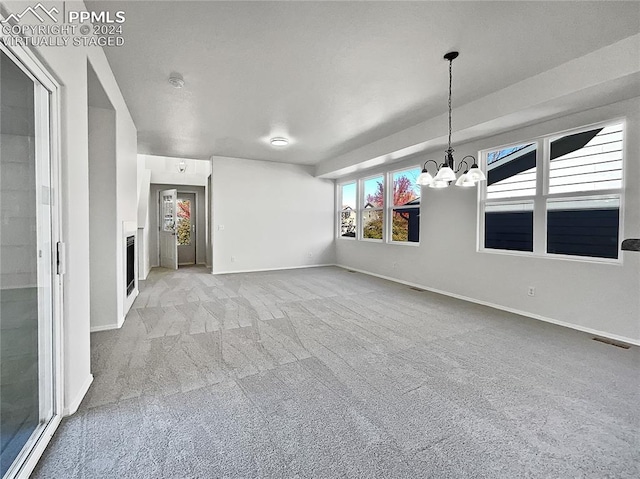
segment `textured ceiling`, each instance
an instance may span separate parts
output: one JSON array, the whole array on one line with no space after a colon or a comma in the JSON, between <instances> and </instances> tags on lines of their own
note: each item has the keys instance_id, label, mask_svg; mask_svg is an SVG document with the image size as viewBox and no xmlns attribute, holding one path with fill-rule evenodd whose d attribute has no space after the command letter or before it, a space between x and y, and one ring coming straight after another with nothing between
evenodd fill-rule
<instances>
[{"instance_id":1,"label":"textured ceiling","mask_svg":"<svg viewBox=\"0 0 640 479\"><path fill-rule=\"evenodd\" d=\"M442 55L453 48L462 53L454 63L454 106L464 104L638 32L640 3L634 2L206 2L85 2L90 10L125 10L124 46L105 51L137 127L140 153L198 158L216 155L306 164L312 164L359 147L447 111L448 71ZM172 88L166 80L173 71L183 74L186 84L182 90ZM291 139L290 147L279 149L268 145L268 137L285 136Z\"/></svg>"}]
</instances>

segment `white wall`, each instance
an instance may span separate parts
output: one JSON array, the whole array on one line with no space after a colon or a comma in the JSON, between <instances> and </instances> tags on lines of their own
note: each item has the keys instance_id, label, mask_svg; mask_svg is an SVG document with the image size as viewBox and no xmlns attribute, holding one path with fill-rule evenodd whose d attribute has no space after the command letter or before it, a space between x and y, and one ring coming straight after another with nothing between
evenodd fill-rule
<instances>
[{"instance_id":1,"label":"white wall","mask_svg":"<svg viewBox=\"0 0 640 479\"><path fill-rule=\"evenodd\" d=\"M116 205L116 172L115 168L116 150L115 111L111 109L89 107L89 179L90 191L89 198L90 216L89 220L90 234L90 291L91 295L90 308L90 324L92 329L116 328L118 321L117 284L115 280L117 273L117 263L114 259L118 253L114 228L117 218L116 209L112 206Z\"/></svg>"},{"instance_id":2,"label":"white wall","mask_svg":"<svg viewBox=\"0 0 640 479\"><path fill-rule=\"evenodd\" d=\"M336 239L337 264L374 273L537 316L570 324L579 329L600 331L611 337L640 343L640 253L623 252L623 264L608 264L579 260L534 257L476 252L477 190L452 187L441 191L422 188L420 247L389 245L343 239ZM640 237L640 136L640 99L637 98L542 123L464 145L455 145L457 160L468 154L477 155L479 150L530 139L564 130L622 117L627 118L625 165L626 182L623 227L623 238ZM394 164L393 168L419 164L429 158L439 160L442 152L436 151L419 158ZM527 290L530 285L536 288L536 297L528 297Z\"/></svg>"},{"instance_id":3,"label":"white wall","mask_svg":"<svg viewBox=\"0 0 640 479\"><path fill-rule=\"evenodd\" d=\"M207 179L211 172L210 162L207 160L202 160L139 154L138 157L138 163L143 163L145 168L151 171L151 183L158 184L167 184L188 185L205 186L207 183ZM178 166L180 162L184 162L186 166L186 171L180 172Z\"/></svg>"},{"instance_id":4,"label":"white wall","mask_svg":"<svg viewBox=\"0 0 640 479\"><path fill-rule=\"evenodd\" d=\"M63 217L62 236L67 245L67 266L64 281L63 342L64 358L64 406L67 413L74 412L91 382L90 363L90 319L89 226L88 156L87 59L89 59L116 112L118 153L118 181L125 175L134 175L132 211L130 210L127 180L122 185L122 205L117 209L121 220L114 226L121 238L122 221L136 219L135 208L135 157L137 153L135 127L102 48L73 46L63 47L35 47L35 54L62 85L61 104L61 131L62 213ZM8 13L21 13L26 4L20 1L2 2ZM119 276L119 289L123 290L125 277ZM73 9L83 10L83 3L73 3Z\"/></svg>"},{"instance_id":5,"label":"white wall","mask_svg":"<svg viewBox=\"0 0 640 479\"><path fill-rule=\"evenodd\" d=\"M116 162L117 221L116 225L117 261L117 292L119 319L118 327L122 326L126 316L132 305L134 297L138 293L137 276L134 292L126 298L126 273L125 238L127 231L124 230L124 223L133 223L137 225L137 183L137 130L127 110L126 114L116 113L116 120ZM136 254L140 250L136 247ZM118 89L117 94L121 95Z\"/></svg>"},{"instance_id":6,"label":"white wall","mask_svg":"<svg viewBox=\"0 0 640 479\"><path fill-rule=\"evenodd\" d=\"M137 239L139 248L138 265L139 279L145 280L150 272L151 266L149 260L150 236L150 211L149 204L151 171L140 167L141 162L138 160L138 234Z\"/></svg>"},{"instance_id":7,"label":"white wall","mask_svg":"<svg viewBox=\"0 0 640 479\"><path fill-rule=\"evenodd\" d=\"M218 273L307 266L334 263L334 181L314 178L309 167L270 162L220 157L212 157L212 216L213 272Z\"/></svg>"}]
</instances>

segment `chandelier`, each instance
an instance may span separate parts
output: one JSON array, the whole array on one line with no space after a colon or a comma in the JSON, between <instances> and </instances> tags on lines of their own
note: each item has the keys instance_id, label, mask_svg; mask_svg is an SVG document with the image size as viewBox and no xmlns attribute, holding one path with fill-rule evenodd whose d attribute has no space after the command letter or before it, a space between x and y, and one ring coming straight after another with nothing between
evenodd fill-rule
<instances>
[{"instance_id":1,"label":"chandelier","mask_svg":"<svg viewBox=\"0 0 640 479\"><path fill-rule=\"evenodd\" d=\"M465 156L460 162L456 169L453 154L454 151L451 145L452 127L452 61L460 55L456 50L443 55L445 60L449 61L449 88L448 111L448 147L445 153L444 161L440 166L433 160L427 160L424 164L422 171L417 180L418 185L427 186L434 188L445 188L454 182L456 186L463 187L473 187L480 181L486 180L486 177L477 164L476 158L471 155ZM434 178L427 170L427 163L435 163L438 172ZM455 175L464 169L464 172L458 177ZM468 159L472 160L471 166L466 160Z\"/></svg>"}]
</instances>

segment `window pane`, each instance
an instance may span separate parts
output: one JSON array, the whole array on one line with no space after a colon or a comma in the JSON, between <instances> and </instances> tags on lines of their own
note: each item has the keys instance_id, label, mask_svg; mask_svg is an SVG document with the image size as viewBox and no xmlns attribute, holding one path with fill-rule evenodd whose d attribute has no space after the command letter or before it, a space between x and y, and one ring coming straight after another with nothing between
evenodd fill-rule
<instances>
[{"instance_id":1,"label":"window pane","mask_svg":"<svg viewBox=\"0 0 640 479\"><path fill-rule=\"evenodd\" d=\"M533 202L526 202L526 203L503 205L487 205L485 209L485 248L506 250L529 251L533 251Z\"/></svg>"},{"instance_id":2,"label":"window pane","mask_svg":"<svg viewBox=\"0 0 640 479\"><path fill-rule=\"evenodd\" d=\"M392 240L400 242L419 242L420 222L420 208L393 208L392 229Z\"/></svg>"},{"instance_id":3,"label":"window pane","mask_svg":"<svg viewBox=\"0 0 640 479\"><path fill-rule=\"evenodd\" d=\"M487 154L487 199L508 198L527 196L532 196L536 194L536 158L537 152L536 144L530 143L493 151Z\"/></svg>"},{"instance_id":4,"label":"window pane","mask_svg":"<svg viewBox=\"0 0 640 479\"><path fill-rule=\"evenodd\" d=\"M356 183L350 183L348 184L342 185L342 209L348 207L354 210L356 209Z\"/></svg>"},{"instance_id":5,"label":"window pane","mask_svg":"<svg viewBox=\"0 0 640 479\"><path fill-rule=\"evenodd\" d=\"M355 238L356 234L357 217L356 210L356 183L351 183L343 185L341 193L342 203L340 214L340 236Z\"/></svg>"},{"instance_id":6,"label":"window pane","mask_svg":"<svg viewBox=\"0 0 640 479\"><path fill-rule=\"evenodd\" d=\"M420 205L420 186L415 182L422 171L418 168L414 168L393 173L393 206L416 205Z\"/></svg>"},{"instance_id":7,"label":"window pane","mask_svg":"<svg viewBox=\"0 0 640 479\"><path fill-rule=\"evenodd\" d=\"M379 210L364 210L363 213L363 238L374 239L382 239L383 225L383 211Z\"/></svg>"},{"instance_id":8,"label":"window pane","mask_svg":"<svg viewBox=\"0 0 640 479\"><path fill-rule=\"evenodd\" d=\"M551 157L549 179L549 194L582 191L590 191L606 189L617 189L622 187L622 123L603 128L598 128L584 132L564 136L551 142Z\"/></svg>"},{"instance_id":9,"label":"window pane","mask_svg":"<svg viewBox=\"0 0 640 479\"><path fill-rule=\"evenodd\" d=\"M619 216L620 200L616 198L590 199L579 198L577 199L549 200L547 204L547 252L551 253L604 258L618 258L619 224Z\"/></svg>"},{"instance_id":10,"label":"window pane","mask_svg":"<svg viewBox=\"0 0 640 479\"><path fill-rule=\"evenodd\" d=\"M341 212L341 228L340 235L343 237L348 237L355 238L356 234L357 216L355 210L345 206Z\"/></svg>"},{"instance_id":11,"label":"window pane","mask_svg":"<svg viewBox=\"0 0 640 479\"><path fill-rule=\"evenodd\" d=\"M190 221L191 207L190 200L182 199L178 199L177 206L178 227L177 230L178 245L183 246L187 246L191 244L191 219Z\"/></svg>"},{"instance_id":12,"label":"window pane","mask_svg":"<svg viewBox=\"0 0 640 479\"><path fill-rule=\"evenodd\" d=\"M419 242L420 216L420 188L416 181L421 172L420 168L415 168L394 172L392 176L393 184L393 202L392 227L392 241L405 242Z\"/></svg>"},{"instance_id":13,"label":"window pane","mask_svg":"<svg viewBox=\"0 0 640 479\"><path fill-rule=\"evenodd\" d=\"M363 198L363 204L365 208L382 208L384 204L384 183L383 176L378 176L380 177L371 178L364 181Z\"/></svg>"}]
</instances>

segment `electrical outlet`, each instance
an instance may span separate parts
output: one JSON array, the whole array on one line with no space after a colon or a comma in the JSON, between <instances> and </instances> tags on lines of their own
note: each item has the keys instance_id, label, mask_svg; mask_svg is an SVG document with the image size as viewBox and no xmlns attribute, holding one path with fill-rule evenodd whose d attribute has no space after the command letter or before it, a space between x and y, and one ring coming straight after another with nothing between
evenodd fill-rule
<instances>
[{"instance_id":1,"label":"electrical outlet","mask_svg":"<svg viewBox=\"0 0 640 479\"><path fill-rule=\"evenodd\" d=\"M231 262L235 262L236 261L236 257L235 256L231 256Z\"/></svg>"},{"instance_id":2,"label":"electrical outlet","mask_svg":"<svg viewBox=\"0 0 640 479\"><path fill-rule=\"evenodd\" d=\"M528 296L534 297L535 295L535 287L533 286L529 286L528 291Z\"/></svg>"}]
</instances>

